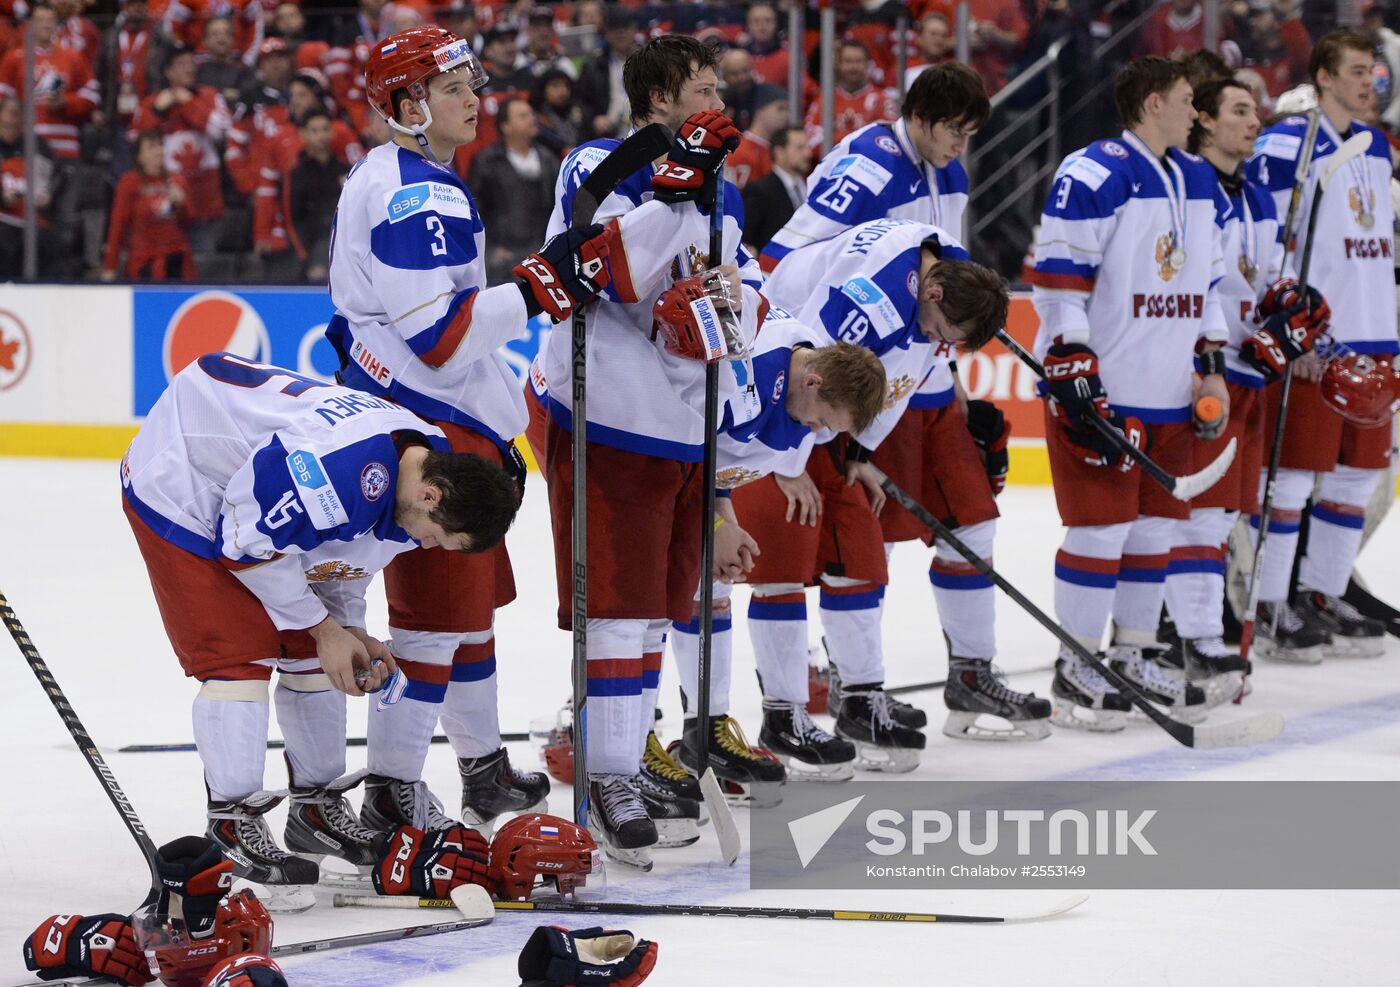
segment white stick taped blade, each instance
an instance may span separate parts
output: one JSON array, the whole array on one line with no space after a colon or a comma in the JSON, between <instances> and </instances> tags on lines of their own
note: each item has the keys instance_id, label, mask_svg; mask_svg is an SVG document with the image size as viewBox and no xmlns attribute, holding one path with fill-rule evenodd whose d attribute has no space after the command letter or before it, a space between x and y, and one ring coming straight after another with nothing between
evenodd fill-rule
<instances>
[{"instance_id":1,"label":"white stick taped blade","mask_svg":"<svg viewBox=\"0 0 1400 987\"><path fill-rule=\"evenodd\" d=\"M1042 920L1068 912L1087 901L1089 896L1085 893L1064 899L1047 909L1006 916L1004 922L1008 923L1027 922Z\"/></svg>"},{"instance_id":2,"label":"white stick taped blade","mask_svg":"<svg viewBox=\"0 0 1400 987\"><path fill-rule=\"evenodd\" d=\"M451 899L464 918L474 921L488 921L494 918L495 908L491 896L482 886L474 884L463 884L451 891Z\"/></svg>"},{"instance_id":3,"label":"white stick taped blade","mask_svg":"<svg viewBox=\"0 0 1400 987\"><path fill-rule=\"evenodd\" d=\"M1189 501L1212 487L1222 479L1232 463L1237 451L1237 439L1231 438L1228 444L1215 460L1199 472L1178 478L1172 490L1174 498L1183 501Z\"/></svg>"},{"instance_id":4,"label":"white stick taped blade","mask_svg":"<svg viewBox=\"0 0 1400 987\"><path fill-rule=\"evenodd\" d=\"M1282 715L1272 710L1239 721L1195 727L1193 749L1205 750L1259 744L1273 739L1283 732L1285 725Z\"/></svg>"},{"instance_id":5,"label":"white stick taped blade","mask_svg":"<svg viewBox=\"0 0 1400 987\"><path fill-rule=\"evenodd\" d=\"M725 800L713 768L708 768L700 779L700 787L720 845L721 855L727 865L732 866L737 860L742 849L741 839L732 811Z\"/></svg>"},{"instance_id":6,"label":"white stick taped blade","mask_svg":"<svg viewBox=\"0 0 1400 987\"><path fill-rule=\"evenodd\" d=\"M1373 131L1367 130L1356 134L1349 138L1331 155L1325 161L1320 176L1320 184L1325 186L1339 169L1352 160L1366 153L1370 150L1375 135Z\"/></svg>"}]
</instances>

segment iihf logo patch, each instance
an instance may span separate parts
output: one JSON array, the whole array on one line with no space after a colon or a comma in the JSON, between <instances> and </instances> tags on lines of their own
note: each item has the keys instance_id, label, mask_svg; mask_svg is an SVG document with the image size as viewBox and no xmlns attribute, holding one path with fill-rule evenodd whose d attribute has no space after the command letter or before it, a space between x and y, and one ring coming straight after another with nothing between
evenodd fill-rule
<instances>
[{"instance_id":1,"label":"iihf logo patch","mask_svg":"<svg viewBox=\"0 0 1400 987\"><path fill-rule=\"evenodd\" d=\"M776 377L772 394L772 398L773 402L777 402L780 398L783 392L785 384L785 371L779 371Z\"/></svg>"},{"instance_id":2,"label":"iihf logo patch","mask_svg":"<svg viewBox=\"0 0 1400 987\"><path fill-rule=\"evenodd\" d=\"M918 291L919 281L917 272L910 270L907 276L907 287L911 295L916 298L918 297Z\"/></svg>"},{"instance_id":3,"label":"iihf logo patch","mask_svg":"<svg viewBox=\"0 0 1400 987\"><path fill-rule=\"evenodd\" d=\"M1101 146L1104 151L1112 156L1124 159L1128 158L1128 150L1122 145L1113 141L1104 141Z\"/></svg>"},{"instance_id":4,"label":"iihf logo patch","mask_svg":"<svg viewBox=\"0 0 1400 987\"><path fill-rule=\"evenodd\" d=\"M883 135L876 138L875 142L878 147L888 153L896 155L900 153L898 145L892 138Z\"/></svg>"},{"instance_id":5,"label":"iihf logo patch","mask_svg":"<svg viewBox=\"0 0 1400 987\"><path fill-rule=\"evenodd\" d=\"M360 478L361 491L366 500L372 503L378 500L385 493L389 486L390 480L388 469L384 464L377 462L371 462L363 468Z\"/></svg>"}]
</instances>

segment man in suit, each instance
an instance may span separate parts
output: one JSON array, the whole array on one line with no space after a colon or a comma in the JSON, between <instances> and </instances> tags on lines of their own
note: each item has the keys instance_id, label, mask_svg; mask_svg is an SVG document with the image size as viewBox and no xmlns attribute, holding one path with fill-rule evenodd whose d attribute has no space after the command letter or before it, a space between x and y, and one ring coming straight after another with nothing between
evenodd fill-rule
<instances>
[{"instance_id":1,"label":"man in suit","mask_svg":"<svg viewBox=\"0 0 1400 987\"><path fill-rule=\"evenodd\" d=\"M772 141L773 170L770 174L748 185L743 194L745 219L743 240L757 253L783 227L806 198L806 178L812 167L812 152L802 128L782 128L774 134Z\"/></svg>"}]
</instances>

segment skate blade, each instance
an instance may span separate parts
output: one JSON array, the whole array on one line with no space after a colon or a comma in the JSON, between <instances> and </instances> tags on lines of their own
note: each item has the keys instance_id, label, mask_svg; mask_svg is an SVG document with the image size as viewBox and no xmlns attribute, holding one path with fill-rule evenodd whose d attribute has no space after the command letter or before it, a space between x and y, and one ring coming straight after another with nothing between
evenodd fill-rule
<instances>
[{"instance_id":1,"label":"skate blade","mask_svg":"<svg viewBox=\"0 0 1400 987\"><path fill-rule=\"evenodd\" d=\"M1098 710L1055 700L1052 707L1051 722L1054 726L1091 732L1109 733L1122 731L1126 726L1126 718L1124 713L1118 711Z\"/></svg>"},{"instance_id":2,"label":"skate blade","mask_svg":"<svg viewBox=\"0 0 1400 987\"><path fill-rule=\"evenodd\" d=\"M854 762L841 762L826 764L810 764L791 756L777 755L784 765L788 773L789 780L794 782L815 783L838 783L852 780L854 776Z\"/></svg>"},{"instance_id":3,"label":"skate blade","mask_svg":"<svg viewBox=\"0 0 1400 987\"><path fill-rule=\"evenodd\" d=\"M1269 661L1285 664L1312 666L1321 665L1324 659L1323 645L1299 649L1281 648L1265 644L1261 641L1256 641L1253 650L1253 655Z\"/></svg>"},{"instance_id":4,"label":"skate blade","mask_svg":"<svg viewBox=\"0 0 1400 987\"><path fill-rule=\"evenodd\" d=\"M1020 742L1035 741L1046 739L1052 733L1048 719L1009 721L991 714L980 714L962 711L950 711L942 729L943 734L954 739L985 741ZM981 715L992 721L992 726L980 721Z\"/></svg>"},{"instance_id":5,"label":"skate blade","mask_svg":"<svg viewBox=\"0 0 1400 987\"><path fill-rule=\"evenodd\" d=\"M1206 717L1210 707L1208 702L1188 707L1180 707L1155 700L1149 695L1148 697L1154 707L1173 720L1184 724L1193 725L1201 723ZM1126 715L1129 722L1136 724L1151 722L1149 717L1135 706Z\"/></svg>"},{"instance_id":6,"label":"skate blade","mask_svg":"<svg viewBox=\"0 0 1400 987\"><path fill-rule=\"evenodd\" d=\"M697 822L690 819L653 819L658 835L658 840L656 844L657 848L677 848L692 845L700 839Z\"/></svg>"},{"instance_id":7,"label":"skate blade","mask_svg":"<svg viewBox=\"0 0 1400 987\"><path fill-rule=\"evenodd\" d=\"M250 889L269 912L275 914L294 914L306 911L315 905L316 901L312 885L279 885L263 884L239 879L235 882L234 890Z\"/></svg>"},{"instance_id":8,"label":"skate blade","mask_svg":"<svg viewBox=\"0 0 1400 987\"><path fill-rule=\"evenodd\" d=\"M650 855L650 847L628 848L617 847L611 843L601 829L591 818L587 830L608 858L624 865L633 867L645 872L651 871L653 864Z\"/></svg>"},{"instance_id":9,"label":"skate blade","mask_svg":"<svg viewBox=\"0 0 1400 987\"><path fill-rule=\"evenodd\" d=\"M856 744L857 754L854 764L856 768L867 771L883 773L899 774L911 772L919 766L921 750L909 748L887 748L858 741L851 741Z\"/></svg>"},{"instance_id":10,"label":"skate blade","mask_svg":"<svg viewBox=\"0 0 1400 987\"><path fill-rule=\"evenodd\" d=\"M1385 652L1384 637L1366 638L1349 638L1334 636L1332 644L1321 646L1322 658L1361 658L1365 659L1382 657Z\"/></svg>"}]
</instances>

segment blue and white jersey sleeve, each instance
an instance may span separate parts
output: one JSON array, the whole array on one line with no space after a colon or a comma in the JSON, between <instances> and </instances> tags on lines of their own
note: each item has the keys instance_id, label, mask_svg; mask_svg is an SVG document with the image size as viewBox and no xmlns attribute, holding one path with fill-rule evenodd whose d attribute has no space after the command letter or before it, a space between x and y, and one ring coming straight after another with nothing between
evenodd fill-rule
<instances>
[{"instance_id":1,"label":"blue and white jersey sleeve","mask_svg":"<svg viewBox=\"0 0 1400 987\"><path fill-rule=\"evenodd\" d=\"M1246 178L1266 190L1274 200L1276 213L1281 218L1286 216L1307 126L1307 118L1303 116L1292 116L1279 121L1256 139L1254 156L1246 163Z\"/></svg>"}]
</instances>

